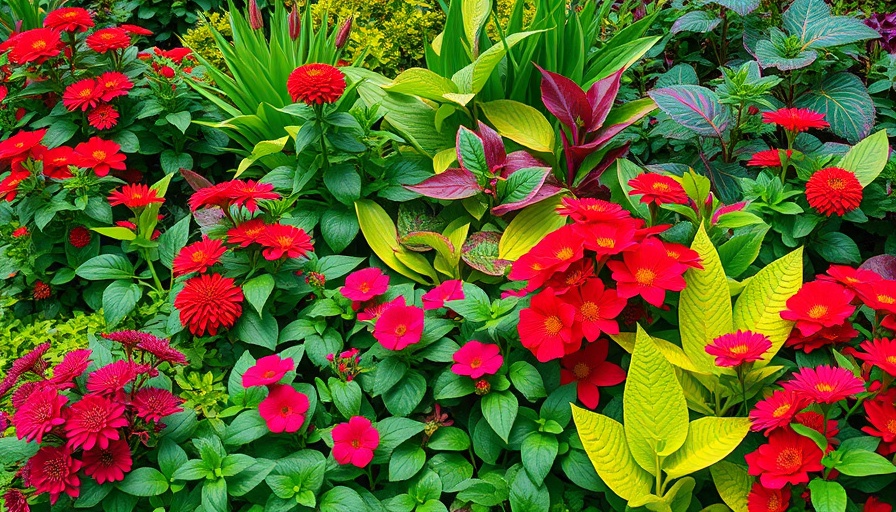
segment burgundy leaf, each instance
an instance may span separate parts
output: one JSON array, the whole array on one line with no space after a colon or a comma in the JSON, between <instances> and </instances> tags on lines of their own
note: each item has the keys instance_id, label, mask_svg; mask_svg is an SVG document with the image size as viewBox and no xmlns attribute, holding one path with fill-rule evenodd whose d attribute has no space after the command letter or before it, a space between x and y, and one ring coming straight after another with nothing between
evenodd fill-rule
<instances>
[{"instance_id":1,"label":"burgundy leaf","mask_svg":"<svg viewBox=\"0 0 896 512\"><path fill-rule=\"evenodd\" d=\"M585 129L588 133L596 131L601 128L614 103L620 88L620 82L624 69L622 69L613 75L609 76L594 83L587 93L587 100L591 106L592 112L591 120Z\"/></svg>"},{"instance_id":2,"label":"burgundy leaf","mask_svg":"<svg viewBox=\"0 0 896 512\"><path fill-rule=\"evenodd\" d=\"M466 169L454 168L450 168L443 172L433 176L416 185L405 185L404 187L409 190L430 198L450 200L457 199L461 199L474 196L480 192L481 188L478 183L476 176Z\"/></svg>"},{"instance_id":3,"label":"burgundy leaf","mask_svg":"<svg viewBox=\"0 0 896 512\"><path fill-rule=\"evenodd\" d=\"M896 256L884 254L871 257L859 266L860 269L873 271L885 279L890 280L896 280Z\"/></svg>"},{"instance_id":4,"label":"burgundy leaf","mask_svg":"<svg viewBox=\"0 0 896 512\"><path fill-rule=\"evenodd\" d=\"M491 171L502 165L506 157L506 153L503 141L500 135L494 130L479 120L479 136L483 143L486 160L488 166Z\"/></svg>"},{"instance_id":5,"label":"burgundy leaf","mask_svg":"<svg viewBox=\"0 0 896 512\"><path fill-rule=\"evenodd\" d=\"M593 194L599 193L603 186L600 182L600 177L617 159L625 156L629 150L630 144L628 143L618 148L615 148L607 152L598 164L592 169L588 173L576 187L576 194L582 197L597 197Z\"/></svg>"},{"instance_id":6,"label":"burgundy leaf","mask_svg":"<svg viewBox=\"0 0 896 512\"><path fill-rule=\"evenodd\" d=\"M195 192L203 188L211 187L214 185L209 180L195 172L181 167L180 173Z\"/></svg>"},{"instance_id":7,"label":"burgundy leaf","mask_svg":"<svg viewBox=\"0 0 896 512\"><path fill-rule=\"evenodd\" d=\"M536 65L543 76L541 84L542 99L547 109L574 133L574 138L578 137L581 126L589 126L591 122L591 107L584 91L573 81L561 75L547 71Z\"/></svg>"},{"instance_id":8,"label":"burgundy leaf","mask_svg":"<svg viewBox=\"0 0 896 512\"><path fill-rule=\"evenodd\" d=\"M506 156L504 162L504 166L500 174L503 178L507 178L511 174L519 169L535 167L544 167L548 165L525 151L516 151Z\"/></svg>"}]
</instances>

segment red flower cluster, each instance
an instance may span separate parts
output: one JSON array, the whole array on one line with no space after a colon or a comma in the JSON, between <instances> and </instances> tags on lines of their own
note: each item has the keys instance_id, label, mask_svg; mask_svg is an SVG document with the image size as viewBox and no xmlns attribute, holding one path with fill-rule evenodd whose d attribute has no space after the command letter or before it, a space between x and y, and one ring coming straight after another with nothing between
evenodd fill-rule
<instances>
[{"instance_id":1,"label":"red flower cluster","mask_svg":"<svg viewBox=\"0 0 896 512\"><path fill-rule=\"evenodd\" d=\"M830 167L816 171L806 183L806 195L809 205L819 212L829 217L834 214L841 216L856 209L860 206L863 196L863 188L854 173L838 167Z\"/></svg>"},{"instance_id":2,"label":"red flower cluster","mask_svg":"<svg viewBox=\"0 0 896 512\"><path fill-rule=\"evenodd\" d=\"M126 96L128 91L135 86L126 75L118 72L106 72L96 78L86 78L78 81L66 87L62 97L64 106L70 111L80 110L85 112L89 110L88 119L90 125L99 130L105 130L115 126L119 117L119 113L113 105L109 103L113 99L122 96Z\"/></svg>"},{"instance_id":3,"label":"red flower cluster","mask_svg":"<svg viewBox=\"0 0 896 512\"><path fill-rule=\"evenodd\" d=\"M112 27L98 30L86 38L86 43L89 48L98 53L106 53L110 51L114 51L126 49L131 45L131 41L129 33L125 30L119 27Z\"/></svg>"},{"instance_id":4,"label":"red flower cluster","mask_svg":"<svg viewBox=\"0 0 896 512\"><path fill-rule=\"evenodd\" d=\"M272 184L258 182L251 180L246 181L238 180L232 180L198 190L190 198L189 203L191 210L195 211L203 207L218 207L228 209L233 206L245 206L252 214L258 210L258 201L265 200L275 200L280 198L280 194L276 193Z\"/></svg>"}]
</instances>

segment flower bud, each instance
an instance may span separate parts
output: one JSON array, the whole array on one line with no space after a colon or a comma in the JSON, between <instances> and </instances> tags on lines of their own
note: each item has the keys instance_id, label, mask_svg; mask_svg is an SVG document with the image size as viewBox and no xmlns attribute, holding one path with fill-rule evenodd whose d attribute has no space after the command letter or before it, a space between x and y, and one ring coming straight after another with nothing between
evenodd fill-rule
<instances>
[{"instance_id":1,"label":"flower bud","mask_svg":"<svg viewBox=\"0 0 896 512\"><path fill-rule=\"evenodd\" d=\"M257 4L257 0L250 0L249 5L249 23L250 27L254 30L258 30L264 27L263 21L262 14Z\"/></svg>"},{"instance_id":2,"label":"flower bud","mask_svg":"<svg viewBox=\"0 0 896 512\"><path fill-rule=\"evenodd\" d=\"M479 379L481 380L476 381L474 385L476 394L481 396L485 395L489 393L491 389L491 385L488 381L484 379Z\"/></svg>"},{"instance_id":3,"label":"flower bud","mask_svg":"<svg viewBox=\"0 0 896 512\"><path fill-rule=\"evenodd\" d=\"M753 106L751 105L748 109L748 113L751 115L755 115L759 113L759 109L755 106Z\"/></svg>"},{"instance_id":4,"label":"flower bud","mask_svg":"<svg viewBox=\"0 0 896 512\"><path fill-rule=\"evenodd\" d=\"M353 16L349 16L342 25L339 30L335 41L335 45L337 49L343 48L347 43L350 37L353 19Z\"/></svg>"},{"instance_id":5,"label":"flower bud","mask_svg":"<svg viewBox=\"0 0 896 512\"><path fill-rule=\"evenodd\" d=\"M298 10L298 6L294 5L288 16L288 33L290 38L294 41L298 39L300 35L301 31L301 23Z\"/></svg>"}]
</instances>

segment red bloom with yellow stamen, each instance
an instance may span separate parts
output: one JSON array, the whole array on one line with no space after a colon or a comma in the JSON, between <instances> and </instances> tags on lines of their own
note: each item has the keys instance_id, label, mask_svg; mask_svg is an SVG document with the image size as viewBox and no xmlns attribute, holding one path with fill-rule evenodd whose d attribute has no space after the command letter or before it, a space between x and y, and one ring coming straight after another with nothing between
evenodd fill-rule
<instances>
[{"instance_id":1,"label":"red bloom with yellow stamen","mask_svg":"<svg viewBox=\"0 0 896 512\"><path fill-rule=\"evenodd\" d=\"M675 260L679 263L688 267L703 270L699 253L683 245L669 242L663 242L667 256Z\"/></svg>"},{"instance_id":2,"label":"red bloom with yellow stamen","mask_svg":"<svg viewBox=\"0 0 896 512\"><path fill-rule=\"evenodd\" d=\"M688 198L687 194L679 182L670 177L663 175L651 173L644 173L630 180L628 184L632 189L628 194L632 196L641 195L640 202L647 204L654 203L658 205L667 204L688 204Z\"/></svg>"},{"instance_id":3,"label":"red bloom with yellow stamen","mask_svg":"<svg viewBox=\"0 0 896 512\"><path fill-rule=\"evenodd\" d=\"M360 416L354 416L347 422L341 423L335 426L332 431L333 445L332 454L337 463L343 465L350 464L360 468L367 466L373 460L374 450L380 445L380 434L367 418Z\"/></svg>"},{"instance_id":4,"label":"red bloom with yellow stamen","mask_svg":"<svg viewBox=\"0 0 896 512\"><path fill-rule=\"evenodd\" d=\"M822 365L815 368L804 367L797 372L790 381L783 383L784 389L800 394L817 403L831 404L865 391L864 382L847 369L834 367L827 365Z\"/></svg>"},{"instance_id":5,"label":"red bloom with yellow stamen","mask_svg":"<svg viewBox=\"0 0 896 512\"><path fill-rule=\"evenodd\" d=\"M41 64L50 58L58 56L64 46L57 31L47 28L36 28L19 33L8 41L13 43L8 56L11 63L20 65L27 64Z\"/></svg>"},{"instance_id":6,"label":"red bloom with yellow stamen","mask_svg":"<svg viewBox=\"0 0 896 512\"><path fill-rule=\"evenodd\" d=\"M273 200L281 198L280 194L273 192L274 186L268 183L261 183L251 180L245 181L237 180L233 180L227 188L226 196L232 200L230 205L240 206L244 205L249 211L253 213L258 210L257 200Z\"/></svg>"},{"instance_id":7,"label":"red bloom with yellow stamen","mask_svg":"<svg viewBox=\"0 0 896 512\"><path fill-rule=\"evenodd\" d=\"M233 182L229 181L208 187L205 187L192 194L189 200L189 204L191 211L195 211L202 207L216 206L223 208L229 205L230 201L230 188Z\"/></svg>"},{"instance_id":8,"label":"red bloom with yellow stamen","mask_svg":"<svg viewBox=\"0 0 896 512\"><path fill-rule=\"evenodd\" d=\"M95 80L91 78L86 78L73 83L65 88L62 98L63 104L69 111L73 111L77 110L86 111L97 106L101 100L103 90Z\"/></svg>"},{"instance_id":9,"label":"red bloom with yellow stamen","mask_svg":"<svg viewBox=\"0 0 896 512\"><path fill-rule=\"evenodd\" d=\"M278 224L267 225L264 232L260 237L259 242L264 248L262 253L265 259L272 261L277 260L283 257L292 258L297 258L306 256L309 252L313 251L313 245L308 234L303 230L290 225Z\"/></svg>"},{"instance_id":10,"label":"red bloom with yellow stamen","mask_svg":"<svg viewBox=\"0 0 896 512\"><path fill-rule=\"evenodd\" d=\"M631 218L630 213L617 204L607 201L591 198L585 198L577 199L568 197L564 197L561 202L561 206L557 208L558 213L562 215L567 215L574 221L579 223L602 222L612 222Z\"/></svg>"},{"instance_id":11,"label":"red bloom with yellow stamen","mask_svg":"<svg viewBox=\"0 0 896 512\"><path fill-rule=\"evenodd\" d=\"M829 217L834 214L841 216L858 208L862 202L863 194L863 187L853 172L837 167L829 167L815 172L807 181L805 191L807 200L810 206L820 213Z\"/></svg>"},{"instance_id":12,"label":"red bloom with yellow stamen","mask_svg":"<svg viewBox=\"0 0 896 512\"><path fill-rule=\"evenodd\" d=\"M158 197L156 190L144 184L135 184L122 186L120 190L115 190L111 192L108 198L109 204L112 206L124 205L131 209L143 208L153 203L164 203L164 198Z\"/></svg>"},{"instance_id":13,"label":"red bloom with yellow stamen","mask_svg":"<svg viewBox=\"0 0 896 512\"><path fill-rule=\"evenodd\" d=\"M389 276L385 275L379 268L371 267L353 272L346 277L345 284L340 290L343 296L353 301L364 302L372 299L386 292L388 288L389 280Z\"/></svg>"},{"instance_id":14,"label":"red bloom with yellow stamen","mask_svg":"<svg viewBox=\"0 0 896 512\"><path fill-rule=\"evenodd\" d=\"M87 117L90 126L98 130L107 130L113 128L117 124L119 117L118 111L112 106L108 104L101 104L90 112Z\"/></svg>"},{"instance_id":15,"label":"red bloom with yellow stamen","mask_svg":"<svg viewBox=\"0 0 896 512\"><path fill-rule=\"evenodd\" d=\"M47 178L62 179L67 179L73 177L69 167L73 162L74 149L66 146L62 146L44 151L41 157L43 165L43 173Z\"/></svg>"},{"instance_id":16,"label":"red bloom with yellow stamen","mask_svg":"<svg viewBox=\"0 0 896 512\"><path fill-rule=\"evenodd\" d=\"M120 439L121 434L118 429L129 425L129 421L125 416L125 408L123 404L98 395L87 395L69 408L64 427L68 439L67 446L74 448L82 448L87 451L95 447L105 449L109 447L110 442Z\"/></svg>"},{"instance_id":17,"label":"red bloom with yellow stamen","mask_svg":"<svg viewBox=\"0 0 896 512\"><path fill-rule=\"evenodd\" d=\"M621 384L625 379L626 373L620 366L606 361L609 349L609 341L602 339L588 345L578 352L564 356L561 360L561 385L576 382L578 400L589 409L594 409L598 406L600 397L599 387L606 387Z\"/></svg>"},{"instance_id":18,"label":"red bloom with yellow stamen","mask_svg":"<svg viewBox=\"0 0 896 512\"><path fill-rule=\"evenodd\" d=\"M374 338L384 347L389 350L398 351L420 341L424 325L424 313L422 309L412 305L406 305L402 296L400 301L395 301L386 308L376 321L373 334Z\"/></svg>"},{"instance_id":19,"label":"red bloom with yellow stamen","mask_svg":"<svg viewBox=\"0 0 896 512\"><path fill-rule=\"evenodd\" d=\"M539 287L556 272L564 272L571 265L583 257L583 242L576 229L573 225L566 225L546 236L527 253L513 263L509 278L518 281L528 281L527 289L535 289Z\"/></svg>"},{"instance_id":20,"label":"red bloom with yellow stamen","mask_svg":"<svg viewBox=\"0 0 896 512\"><path fill-rule=\"evenodd\" d=\"M15 408L12 420L18 439L24 439L29 442L35 441L41 443L44 435L49 433L56 427L65 423L62 412L63 408L68 401L67 397L59 393L56 387L51 385L32 392L22 407Z\"/></svg>"},{"instance_id":21,"label":"red bloom with yellow stamen","mask_svg":"<svg viewBox=\"0 0 896 512\"><path fill-rule=\"evenodd\" d=\"M289 371L295 370L296 364L292 358L282 358L276 354L259 358L254 365L245 371L242 377L242 387L247 388L257 386L266 386L278 383Z\"/></svg>"},{"instance_id":22,"label":"red bloom with yellow stamen","mask_svg":"<svg viewBox=\"0 0 896 512\"><path fill-rule=\"evenodd\" d=\"M865 352L856 352L855 356L860 359L877 367L892 376L896 376L896 339L892 340L884 338L868 340L861 343L859 347Z\"/></svg>"},{"instance_id":23,"label":"red bloom with yellow stamen","mask_svg":"<svg viewBox=\"0 0 896 512\"><path fill-rule=\"evenodd\" d=\"M127 91L133 88L134 84L127 76L120 72L110 71L102 74L96 78L97 84L101 90L102 95L101 100L107 102L117 97L128 95Z\"/></svg>"},{"instance_id":24,"label":"red bloom with yellow stamen","mask_svg":"<svg viewBox=\"0 0 896 512\"><path fill-rule=\"evenodd\" d=\"M518 331L522 345L531 351L540 362L546 362L576 352L581 346L583 336L581 324L576 321L577 311L575 306L563 301L556 296L556 292L549 287L531 298L530 307L521 310L518 325Z\"/></svg>"},{"instance_id":25,"label":"red bloom with yellow stamen","mask_svg":"<svg viewBox=\"0 0 896 512\"><path fill-rule=\"evenodd\" d=\"M758 402L748 416L752 421L751 430L756 431L763 431L767 437L774 430L788 426L796 415L809 405L809 400L805 397L791 391L776 390L768 397Z\"/></svg>"},{"instance_id":26,"label":"red bloom with yellow stamen","mask_svg":"<svg viewBox=\"0 0 896 512\"><path fill-rule=\"evenodd\" d=\"M338 69L332 65L320 63L313 63L298 67L288 77L286 86L291 98L295 102L302 102L309 105L318 105L336 103L346 90L345 75Z\"/></svg>"},{"instance_id":27,"label":"red bloom with yellow stamen","mask_svg":"<svg viewBox=\"0 0 896 512\"><path fill-rule=\"evenodd\" d=\"M212 266L218 263L222 255L226 252L226 248L220 240L215 239L211 239L207 236L203 236L201 240L186 246L182 249L174 259L172 263L172 272L175 276L197 272L204 273Z\"/></svg>"},{"instance_id":28,"label":"red bloom with yellow stamen","mask_svg":"<svg viewBox=\"0 0 896 512\"><path fill-rule=\"evenodd\" d=\"M828 269L826 274L820 274L815 277L819 280L837 282L851 289L855 289L857 286L880 281L884 279L880 275L873 271L865 269L858 269L845 265L831 265ZM894 303L896 303L896 297L894 297Z\"/></svg>"},{"instance_id":29,"label":"red bloom with yellow stamen","mask_svg":"<svg viewBox=\"0 0 896 512\"><path fill-rule=\"evenodd\" d=\"M747 512L786 512L790 509L791 492L789 487L785 487L781 489L767 489L758 482L753 484L747 499Z\"/></svg>"},{"instance_id":30,"label":"red bloom with yellow stamen","mask_svg":"<svg viewBox=\"0 0 896 512\"><path fill-rule=\"evenodd\" d=\"M715 356L715 365L721 367L735 367L750 362L754 362L762 359L764 353L773 347L768 337L760 333L739 330L734 333L726 334L713 339L711 343L705 346L705 351L710 355Z\"/></svg>"},{"instance_id":31,"label":"red bloom with yellow stamen","mask_svg":"<svg viewBox=\"0 0 896 512\"><path fill-rule=\"evenodd\" d=\"M794 151L790 150L785 150L772 149L768 150L764 150L753 154L751 158L746 164L750 166L771 167L782 167L781 151L784 151L787 158L791 157Z\"/></svg>"},{"instance_id":32,"label":"red bloom with yellow stamen","mask_svg":"<svg viewBox=\"0 0 896 512\"><path fill-rule=\"evenodd\" d=\"M789 337L785 343L785 346L789 347L809 353L820 348L830 345L846 343L852 340L859 335L858 331L854 329L851 322L846 321L841 324L833 327L824 327L820 330L809 336L803 336L798 329L792 330Z\"/></svg>"},{"instance_id":33,"label":"red bloom with yellow stamen","mask_svg":"<svg viewBox=\"0 0 896 512\"><path fill-rule=\"evenodd\" d=\"M612 278L617 284L617 292L619 296L626 299L640 295L646 302L657 307L662 306L667 291L680 291L684 289L685 285L683 274L687 267L667 255L666 249L661 241L655 238L648 238L633 250L623 253L623 261L611 261L606 264L612 272Z\"/></svg>"},{"instance_id":34,"label":"red bloom with yellow stamen","mask_svg":"<svg viewBox=\"0 0 896 512\"><path fill-rule=\"evenodd\" d=\"M47 128L34 131L20 131L5 140L0 141L0 160L11 160L17 157L21 157L27 153L40 147L43 138L47 132Z\"/></svg>"},{"instance_id":35,"label":"red bloom with yellow stamen","mask_svg":"<svg viewBox=\"0 0 896 512\"><path fill-rule=\"evenodd\" d=\"M58 31L65 32L84 32L95 25L90 14L86 9L74 7L56 9L48 13L43 22L44 27Z\"/></svg>"},{"instance_id":36,"label":"red bloom with yellow stamen","mask_svg":"<svg viewBox=\"0 0 896 512\"><path fill-rule=\"evenodd\" d=\"M763 487L770 489L783 489L787 484L796 485L808 483L810 472L819 472L825 469L821 461L823 454L821 449L809 438L798 434L790 428L775 431L769 436L768 443L761 446L755 451L746 455L745 459L748 464L748 471L750 475L759 477L759 481Z\"/></svg>"},{"instance_id":37,"label":"red bloom with yellow stamen","mask_svg":"<svg viewBox=\"0 0 896 512\"><path fill-rule=\"evenodd\" d=\"M135 415L143 420L158 423L167 416L184 411L181 406L184 401L183 399L174 395L169 391L165 389L150 387L143 387L135 393L131 404L135 410Z\"/></svg>"},{"instance_id":38,"label":"red bloom with yellow stamen","mask_svg":"<svg viewBox=\"0 0 896 512\"><path fill-rule=\"evenodd\" d=\"M862 431L872 436L880 438L881 442L877 450L881 455L888 456L896 452L896 407L891 400L887 400L876 399L864 402L863 405L867 419L870 425L861 428Z\"/></svg>"},{"instance_id":39,"label":"red bloom with yellow stamen","mask_svg":"<svg viewBox=\"0 0 896 512\"><path fill-rule=\"evenodd\" d=\"M9 202L13 201L17 195L19 185L24 181L31 177L31 173L27 171L11 171L9 175L0 182L0 197L2 197Z\"/></svg>"},{"instance_id":40,"label":"red bloom with yellow stamen","mask_svg":"<svg viewBox=\"0 0 896 512\"><path fill-rule=\"evenodd\" d=\"M120 153L120 145L112 141L104 140L98 137L93 137L86 142L78 144L75 148L74 158L76 166L92 169L96 175L100 177L107 176L112 169L119 170L124 170L126 167L125 163L126 158L124 154Z\"/></svg>"},{"instance_id":41,"label":"red bloom with yellow stamen","mask_svg":"<svg viewBox=\"0 0 896 512\"><path fill-rule=\"evenodd\" d=\"M798 108L782 108L775 111L763 112L762 117L763 122L769 124L775 124L791 132L801 132L806 131L811 128L825 128L830 125L824 119L825 115L808 109Z\"/></svg>"},{"instance_id":42,"label":"red bloom with yellow stamen","mask_svg":"<svg viewBox=\"0 0 896 512\"><path fill-rule=\"evenodd\" d=\"M131 45L130 37L127 31L117 27L111 27L98 30L86 38L86 43L89 48L99 53L125 49Z\"/></svg>"},{"instance_id":43,"label":"red bloom with yellow stamen","mask_svg":"<svg viewBox=\"0 0 896 512\"><path fill-rule=\"evenodd\" d=\"M220 328L231 328L240 316L242 311L243 292L235 283L233 279L224 277L218 274L204 274L187 280L183 288L176 298L174 305L179 311L181 323L189 328L190 332L197 336L208 334L215 335Z\"/></svg>"},{"instance_id":44,"label":"red bloom with yellow stamen","mask_svg":"<svg viewBox=\"0 0 896 512\"><path fill-rule=\"evenodd\" d=\"M618 297L616 290L605 288L601 279L593 278L587 280L585 284L564 294L562 299L575 307L577 314L577 322L581 323L583 335L590 342L594 342L603 333L616 335L620 332L616 319L626 305L627 301Z\"/></svg>"},{"instance_id":45,"label":"red bloom with yellow stamen","mask_svg":"<svg viewBox=\"0 0 896 512\"><path fill-rule=\"evenodd\" d=\"M227 231L227 243L238 244L244 248L254 243L259 243L262 235L265 231L266 225L263 219L257 218L242 223L235 227Z\"/></svg>"},{"instance_id":46,"label":"red bloom with yellow stamen","mask_svg":"<svg viewBox=\"0 0 896 512\"><path fill-rule=\"evenodd\" d=\"M106 449L96 447L83 453L83 467L85 475L93 477L99 485L109 482L115 482L123 480L126 474L132 469L132 458L129 444L126 439L120 439L112 442Z\"/></svg>"},{"instance_id":47,"label":"red bloom with yellow stamen","mask_svg":"<svg viewBox=\"0 0 896 512\"><path fill-rule=\"evenodd\" d=\"M551 287L559 294L564 294L573 287L578 287L584 284L590 278L594 275L594 263L592 259L585 259L583 258L570 266L566 271L554 273L551 277L545 284L546 287Z\"/></svg>"},{"instance_id":48,"label":"red bloom with yellow stamen","mask_svg":"<svg viewBox=\"0 0 896 512\"><path fill-rule=\"evenodd\" d=\"M855 286L857 292L862 302L872 309L878 311L883 311L889 313L896 313L896 281L892 280L882 279L868 283L860 284Z\"/></svg>"},{"instance_id":49,"label":"red bloom with yellow stamen","mask_svg":"<svg viewBox=\"0 0 896 512\"><path fill-rule=\"evenodd\" d=\"M468 376L473 379L478 379L486 375L493 375L500 369L503 364L503 357L500 352L500 348L494 344L485 344L475 340L471 340L466 343L458 350L454 353L453 358L454 363L450 370L457 375Z\"/></svg>"},{"instance_id":50,"label":"red bloom with yellow stamen","mask_svg":"<svg viewBox=\"0 0 896 512\"><path fill-rule=\"evenodd\" d=\"M796 322L796 327L803 336L810 336L825 327L833 327L841 324L854 312L855 307L850 304L855 294L839 284L823 281L813 281L803 285L799 291L786 301L787 309L779 313L783 319Z\"/></svg>"},{"instance_id":51,"label":"red bloom with yellow stamen","mask_svg":"<svg viewBox=\"0 0 896 512\"><path fill-rule=\"evenodd\" d=\"M310 403L307 395L299 392L289 385L278 385L270 385L268 396L262 400L258 407L259 415L264 419L269 430L274 433L294 433L300 430L306 419L305 414L309 410Z\"/></svg>"},{"instance_id":52,"label":"red bloom with yellow stamen","mask_svg":"<svg viewBox=\"0 0 896 512\"><path fill-rule=\"evenodd\" d=\"M596 252L600 256L606 256L618 254L636 245L635 235L636 231L636 224L630 221L617 221L612 223L608 222L593 223L574 226L586 249Z\"/></svg>"}]
</instances>

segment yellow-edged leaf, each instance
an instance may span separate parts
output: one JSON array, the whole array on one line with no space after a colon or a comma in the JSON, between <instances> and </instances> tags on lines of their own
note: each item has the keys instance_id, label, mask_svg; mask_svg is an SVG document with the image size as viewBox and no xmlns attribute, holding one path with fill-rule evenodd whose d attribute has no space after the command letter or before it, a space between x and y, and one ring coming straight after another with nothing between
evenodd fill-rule
<instances>
[{"instance_id":1,"label":"yellow-edged leaf","mask_svg":"<svg viewBox=\"0 0 896 512\"><path fill-rule=\"evenodd\" d=\"M468 42L473 47L478 47L480 33L485 24L492 9L492 4L491 0L462 0L461 5L464 32Z\"/></svg>"},{"instance_id":2,"label":"yellow-edged leaf","mask_svg":"<svg viewBox=\"0 0 896 512\"><path fill-rule=\"evenodd\" d=\"M748 474L746 469L733 463L722 461L713 465L710 469L715 486L724 503L735 512L748 512L747 501L747 497L752 486L753 478Z\"/></svg>"},{"instance_id":3,"label":"yellow-edged leaf","mask_svg":"<svg viewBox=\"0 0 896 512\"><path fill-rule=\"evenodd\" d=\"M732 307L727 280L718 254L701 223L691 248L700 255L703 270L691 268L684 274L687 285L680 295L679 308L679 321L683 351L696 366L705 372L720 373L712 358L705 350L706 345L719 336L732 332Z\"/></svg>"},{"instance_id":4,"label":"yellow-edged leaf","mask_svg":"<svg viewBox=\"0 0 896 512\"><path fill-rule=\"evenodd\" d=\"M385 211L378 204L371 200L364 199L355 202L356 211L361 231L371 248L378 257L391 268L397 272L419 283L430 284L421 274L414 270L397 257L398 253L410 254L410 252L403 248L398 241L396 228L392 220ZM421 255L413 254L421 259L425 264L430 265ZM411 257L407 260L417 263ZM433 268L432 273L436 273Z\"/></svg>"},{"instance_id":5,"label":"yellow-edged leaf","mask_svg":"<svg viewBox=\"0 0 896 512\"><path fill-rule=\"evenodd\" d=\"M708 416L696 420L690 423L687 438L683 446L663 462L663 469L670 478L679 478L705 468L721 460L735 449L749 432L750 422L749 418L721 418Z\"/></svg>"},{"instance_id":6,"label":"yellow-edged leaf","mask_svg":"<svg viewBox=\"0 0 896 512\"><path fill-rule=\"evenodd\" d=\"M572 416L584 448L602 481L615 493L627 501L650 494L654 478L637 464L633 458L627 445L623 426L613 419L572 405Z\"/></svg>"},{"instance_id":7,"label":"yellow-edged leaf","mask_svg":"<svg viewBox=\"0 0 896 512\"><path fill-rule=\"evenodd\" d=\"M780 312L786 309L786 301L801 288L803 271L802 248L799 248L765 267L753 277L741 293L733 309L734 328L761 333L769 337L772 342L772 349L766 353L762 360L756 362L754 367L761 367L767 364L783 345L792 330L793 322L780 318Z\"/></svg>"},{"instance_id":8,"label":"yellow-edged leaf","mask_svg":"<svg viewBox=\"0 0 896 512\"><path fill-rule=\"evenodd\" d=\"M496 100L478 105L500 134L526 147L539 152L553 152L555 140L554 130L550 123L541 112L534 108L525 104L511 100Z\"/></svg>"},{"instance_id":9,"label":"yellow-edged leaf","mask_svg":"<svg viewBox=\"0 0 896 512\"><path fill-rule=\"evenodd\" d=\"M499 243L499 259L514 261L525 254L548 234L562 227L566 222L566 217L557 213L556 209L560 202L560 196L555 196L529 206L522 210L508 225Z\"/></svg>"},{"instance_id":10,"label":"yellow-edged leaf","mask_svg":"<svg viewBox=\"0 0 896 512\"><path fill-rule=\"evenodd\" d=\"M675 375L673 368L660 351L653 340L639 325L634 349L623 396L623 410L626 439L633 456L640 466L654 475L660 458L673 454L684 444L688 430L688 410L683 390Z\"/></svg>"},{"instance_id":11,"label":"yellow-edged leaf","mask_svg":"<svg viewBox=\"0 0 896 512\"><path fill-rule=\"evenodd\" d=\"M658 349L671 364L677 367L698 374L709 375L711 374L696 367L690 360L680 347L670 342L659 338L653 337ZM626 351L632 354L635 344L635 333L620 333L615 335L607 335L612 339Z\"/></svg>"}]
</instances>

